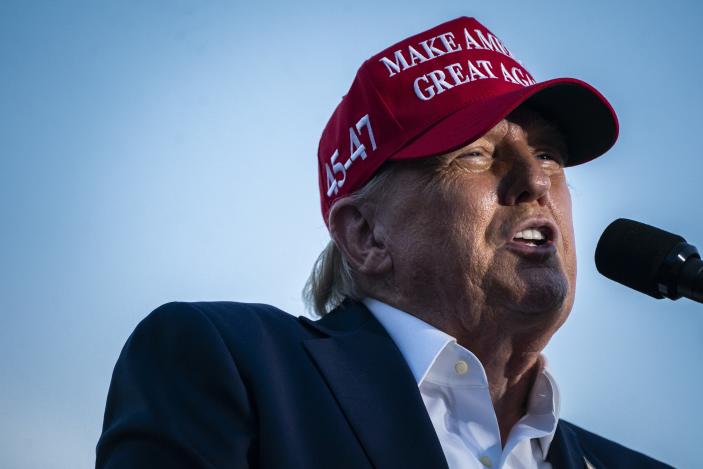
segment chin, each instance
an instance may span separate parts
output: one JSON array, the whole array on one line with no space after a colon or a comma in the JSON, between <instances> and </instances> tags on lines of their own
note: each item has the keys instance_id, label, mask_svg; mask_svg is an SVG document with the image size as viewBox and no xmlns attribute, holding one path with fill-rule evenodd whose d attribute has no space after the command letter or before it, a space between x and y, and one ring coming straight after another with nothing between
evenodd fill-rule
<instances>
[{"instance_id":1,"label":"chin","mask_svg":"<svg viewBox=\"0 0 703 469\"><path fill-rule=\"evenodd\" d=\"M568 287L565 283L557 282L551 282L546 284L536 285L531 286L528 291L521 296L519 300L520 310L526 314L534 315L535 314L550 315L559 313L564 309L568 295Z\"/></svg>"},{"instance_id":2,"label":"chin","mask_svg":"<svg viewBox=\"0 0 703 469\"><path fill-rule=\"evenodd\" d=\"M559 318L573 300L570 294L569 282L563 273L549 269L545 272L540 269L532 272L524 272L517 278L513 278L511 282L506 282L501 285L502 293L499 297L504 300L504 307L512 311L516 311L531 318L539 317L552 318Z\"/></svg>"}]
</instances>

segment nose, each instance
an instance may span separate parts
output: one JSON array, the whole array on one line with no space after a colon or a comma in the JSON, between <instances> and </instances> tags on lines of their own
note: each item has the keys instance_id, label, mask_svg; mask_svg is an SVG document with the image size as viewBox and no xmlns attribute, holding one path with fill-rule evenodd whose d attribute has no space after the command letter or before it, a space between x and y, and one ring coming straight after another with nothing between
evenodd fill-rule
<instances>
[{"instance_id":1,"label":"nose","mask_svg":"<svg viewBox=\"0 0 703 469\"><path fill-rule=\"evenodd\" d=\"M541 161L532 155L520 154L511 159L509 167L502 180L499 188L500 194L503 204L511 206L526 203L530 203L536 201L541 206L546 205L549 199L549 193L551 186L551 180L542 165Z\"/></svg>"}]
</instances>

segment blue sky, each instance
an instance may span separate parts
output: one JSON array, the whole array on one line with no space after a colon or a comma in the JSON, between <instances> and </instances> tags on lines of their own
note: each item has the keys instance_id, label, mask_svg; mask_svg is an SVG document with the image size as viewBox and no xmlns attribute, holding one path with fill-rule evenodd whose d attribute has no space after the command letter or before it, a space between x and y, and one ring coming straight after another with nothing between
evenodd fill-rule
<instances>
[{"instance_id":1,"label":"blue sky","mask_svg":"<svg viewBox=\"0 0 703 469\"><path fill-rule=\"evenodd\" d=\"M608 223L619 216L637 219L678 233L703 249L699 178L703 171L700 146L703 58L698 45L703 8L698 2L516 2L330 2L62 1L9 2L0 3L0 295L0 466L16 468L91 468L111 372L122 345L139 320L160 304L172 300L226 300L268 302L295 314L304 313L299 291L328 236L319 213L315 156L321 130L363 60L400 39L457 16L476 16L518 56L537 80L570 75L592 83L611 101L621 119L621 139L604 158L570 170L579 258L578 297L571 317L549 346L546 354L561 388L564 418L681 467L694 467L699 459L703 341L703 307L687 300L656 301L599 277L591 260L598 237Z\"/></svg>"}]
</instances>

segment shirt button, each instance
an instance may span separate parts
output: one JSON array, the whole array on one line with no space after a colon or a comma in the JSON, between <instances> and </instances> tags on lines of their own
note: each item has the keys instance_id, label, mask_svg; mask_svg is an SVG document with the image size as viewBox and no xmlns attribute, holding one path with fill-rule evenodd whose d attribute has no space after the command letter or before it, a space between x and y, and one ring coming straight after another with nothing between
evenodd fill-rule
<instances>
[{"instance_id":1,"label":"shirt button","mask_svg":"<svg viewBox=\"0 0 703 469\"><path fill-rule=\"evenodd\" d=\"M484 455L479 458L479 461L486 467L491 468L492 466L492 462L490 458L488 456Z\"/></svg>"},{"instance_id":2,"label":"shirt button","mask_svg":"<svg viewBox=\"0 0 703 469\"><path fill-rule=\"evenodd\" d=\"M457 374L462 375L468 372L469 367L466 361L462 360L460 360L455 363L454 368Z\"/></svg>"}]
</instances>

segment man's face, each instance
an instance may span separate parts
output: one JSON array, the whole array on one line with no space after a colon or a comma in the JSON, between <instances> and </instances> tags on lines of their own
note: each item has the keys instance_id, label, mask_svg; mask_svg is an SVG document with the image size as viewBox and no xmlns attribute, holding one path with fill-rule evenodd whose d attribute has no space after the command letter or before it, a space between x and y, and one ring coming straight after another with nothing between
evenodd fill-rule
<instances>
[{"instance_id":1,"label":"man's face","mask_svg":"<svg viewBox=\"0 0 703 469\"><path fill-rule=\"evenodd\" d=\"M492 321L526 328L542 323L557 327L565 320L573 303L576 267L570 196L562 165L567 156L565 143L559 132L539 115L524 108L513 113L475 142L438 158L430 176L422 165L402 170L398 181L400 188L388 196L379 214L385 219L393 265L393 282L400 305L411 313L430 314L432 307L460 317L466 327L478 325L487 313Z\"/></svg>"}]
</instances>

